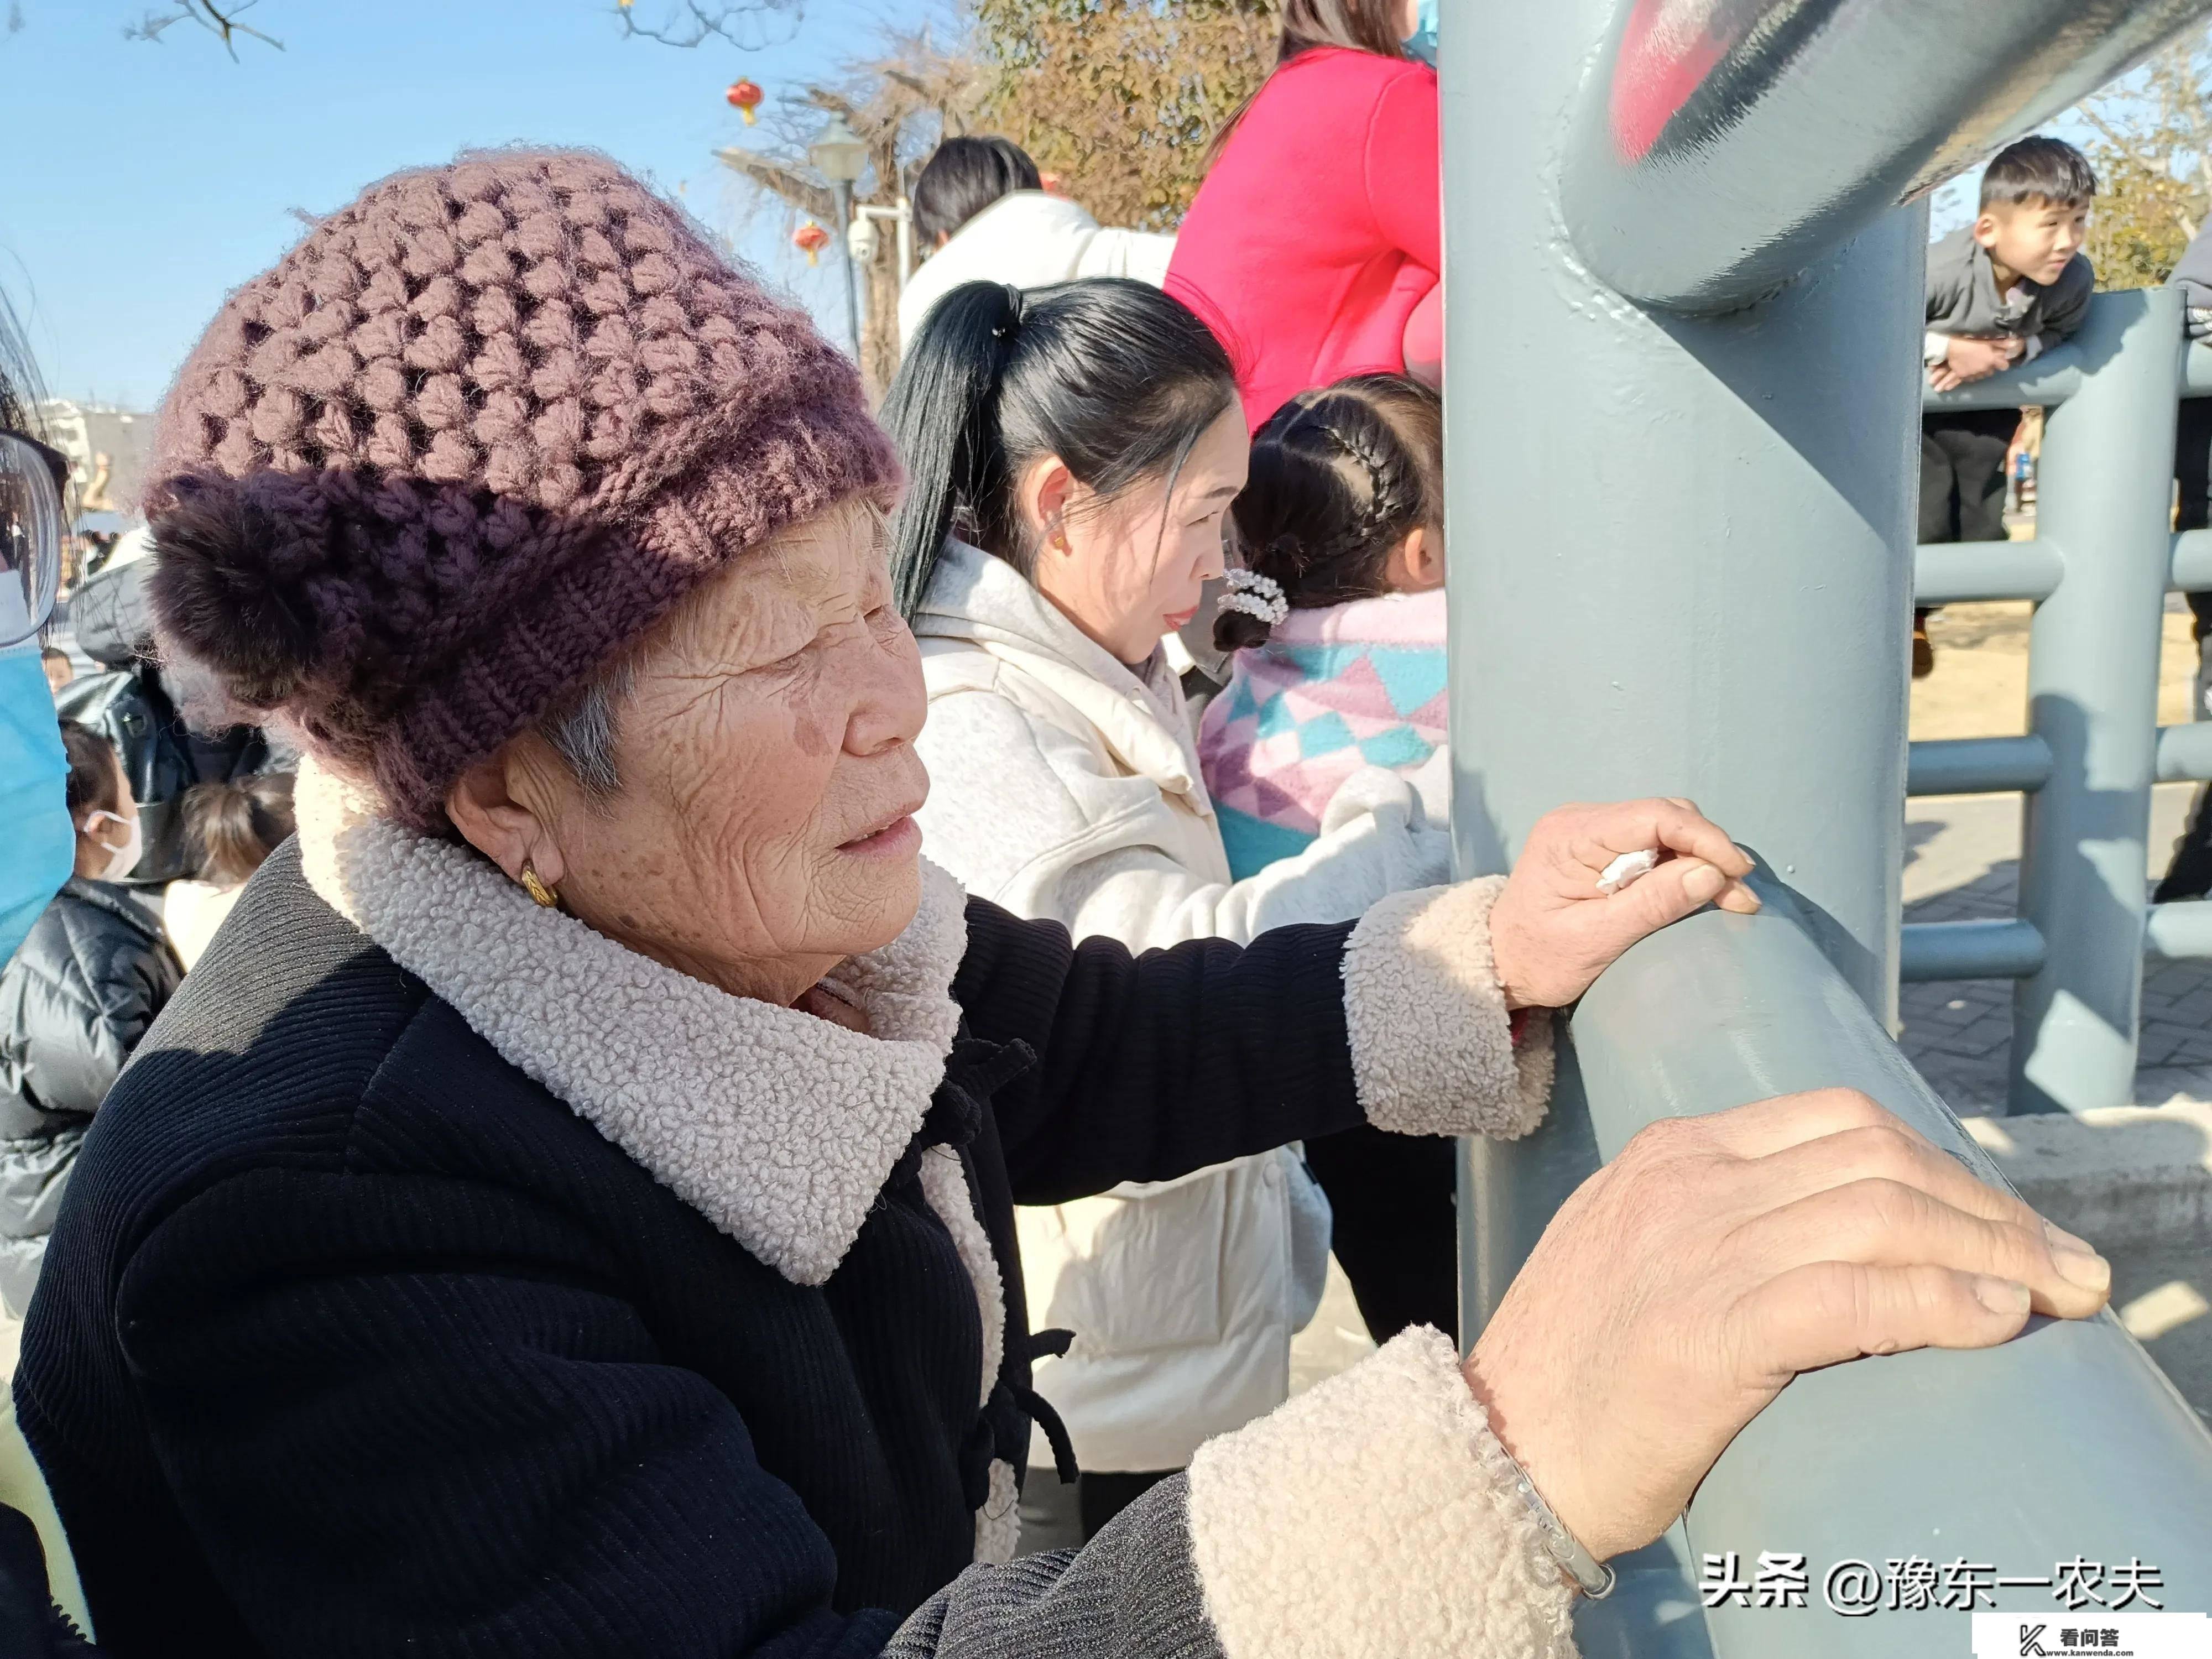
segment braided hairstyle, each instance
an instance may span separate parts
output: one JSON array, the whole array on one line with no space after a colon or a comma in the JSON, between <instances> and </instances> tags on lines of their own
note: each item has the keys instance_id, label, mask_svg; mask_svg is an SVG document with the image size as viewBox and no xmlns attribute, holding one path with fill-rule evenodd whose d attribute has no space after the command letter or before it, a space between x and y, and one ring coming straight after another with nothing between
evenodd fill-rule
<instances>
[{"instance_id":1,"label":"braided hairstyle","mask_svg":"<svg viewBox=\"0 0 2212 1659\"><path fill-rule=\"evenodd\" d=\"M1442 401L1438 392L1406 375L1374 373L1297 395L1273 415L1254 438L1248 483L1231 508L1245 568L1274 580L1291 609L1323 607L1390 592L1386 570L1392 550L1414 530L1441 526ZM1272 630L1267 621L1239 611L1223 611L1215 623L1215 643L1223 651L1264 643Z\"/></svg>"}]
</instances>

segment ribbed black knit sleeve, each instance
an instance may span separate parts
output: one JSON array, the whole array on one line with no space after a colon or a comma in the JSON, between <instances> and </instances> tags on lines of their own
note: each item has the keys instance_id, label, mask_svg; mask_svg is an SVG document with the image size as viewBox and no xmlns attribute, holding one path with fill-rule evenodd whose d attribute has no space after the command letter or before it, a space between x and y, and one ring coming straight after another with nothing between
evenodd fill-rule
<instances>
[{"instance_id":1,"label":"ribbed black knit sleeve","mask_svg":"<svg viewBox=\"0 0 2212 1659\"><path fill-rule=\"evenodd\" d=\"M118 1312L157 1449L199 1547L271 1656L331 1659L408 1653L426 1659L859 1659L888 1650L898 1659L1170 1659L1218 1654L1198 1591L1180 1481L1079 1553L965 1572L905 1622L884 1611L833 1612L837 1561L795 1494L757 1464L744 1424L726 1396L655 1348L638 1310L595 1280L599 1246L538 1203L498 1187L416 1177L260 1170L207 1189L155 1230L127 1277Z\"/></svg>"},{"instance_id":2,"label":"ribbed black knit sleeve","mask_svg":"<svg viewBox=\"0 0 2212 1659\"><path fill-rule=\"evenodd\" d=\"M1349 1128L1364 1121L1354 1088L1343 1001L1342 958L1352 925L1290 927L1265 933L1245 948L1207 939L1137 955L1103 936L1073 944L1059 923L1018 920L986 901L969 901L969 950L953 988L974 1036L1029 1045L1039 1063L993 1097L1017 1203L1050 1204L1104 1191L1124 1181L1164 1180L1298 1139Z\"/></svg>"},{"instance_id":3,"label":"ribbed black knit sleeve","mask_svg":"<svg viewBox=\"0 0 2212 1659\"><path fill-rule=\"evenodd\" d=\"M833 1613L836 1558L794 1493L757 1465L745 1425L727 1396L656 1348L640 1312L601 1281L605 1251L572 1220L514 1191L447 1178L259 1170L209 1188L167 1219L137 1250L116 1310L159 1457L209 1564L272 1656L436 1656L688 1659L875 1655L898 1621L887 1613Z\"/></svg>"}]
</instances>

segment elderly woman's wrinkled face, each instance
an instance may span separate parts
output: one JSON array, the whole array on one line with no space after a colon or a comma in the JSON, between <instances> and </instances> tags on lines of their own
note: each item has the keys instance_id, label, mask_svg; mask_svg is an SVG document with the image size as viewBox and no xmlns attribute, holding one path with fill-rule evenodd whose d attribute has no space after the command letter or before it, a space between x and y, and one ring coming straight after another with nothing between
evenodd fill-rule
<instances>
[{"instance_id":1,"label":"elderly woman's wrinkled face","mask_svg":"<svg viewBox=\"0 0 2212 1659\"><path fill-rule=\"evenodd\" d=\"M542 738L518 744L509 772L512 792L543 823L542 844L525 853L579 920L649 956L737 994L792 1002L840 959L885 945L909 923L918 905L920 833L912 817L926 798L928 781L913 745L926 709L918 649L890 600L882 520L857 502L791 531L744 558L648 637L635 659L631 690L616 706L617 788L593 800Z\"/></svg>"}]
</instances>

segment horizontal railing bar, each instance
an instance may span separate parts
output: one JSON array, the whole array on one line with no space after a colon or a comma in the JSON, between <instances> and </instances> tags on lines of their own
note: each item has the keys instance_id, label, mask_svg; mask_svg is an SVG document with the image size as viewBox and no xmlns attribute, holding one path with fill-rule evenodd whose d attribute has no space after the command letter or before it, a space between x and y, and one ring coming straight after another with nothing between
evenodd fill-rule
<instances>
[{"instance_id":1,"label":"horizontal railing bar","mask_svg":"<svg viewBox=\"0 0 2212 1659\"><path fill-rule=\"evenodd\" d=\"M1906 788L1907 796L1991 793L2040 789L2051 776L2054 760L2047 742L2039 735L1925 740L1909 744Z\"/></svg>"},{"instance_id":2,"label":"horizontal railing bar","mask_svg":"<svg viewBox=\"0 0 2212 1659\"><path fill-rule=\"evenodd\" d=\"M2146 955L2178 960L2212 958L2212 899L2152 904L2148 910L2145 939Z\"/></svg>"},{"instance_id":3,"label":"horizontal railing bar","mask_svg":"<svg viewBox=\"0 0 2212 1659\"><path fill-rule=\"evenodd\" d=\"M2212 591L2212 531L2195 530L2175 533L2172 540L2169 570L2169 586L2172 591L2185 592Z\"/></svg>"},{"instance_id":4,"label":"horizontal railing bar","mask_svg":"<svg viewBox=\"0 0 2212 1659\"><path fill-rule=\"evenodd\" d=\"M2056 591L2064 572L2063 555L2055 544L2045 540L1921 544L1915 549L1914 591L1916 603L1927 605L1996 599L2045 600Z\"/></svg>"},{"instance_id":5,"label":"horizontal railing bar","mask_svg":"<svg viewBox=\"0 0 2212 1659\"><path fill-rule=\"evenodd\" d=\"M2031 922L2016 918L1906 924L1900 930L1899 979L1907 983L1972 979L2027 978L2040 970L2045 957L2045 939Z\"/></svg>"},{"instance_id":6,"label":"horizontal railing bar","mask_svg":"<svg viewBox=\"0 0 2212 1659\"><path fill-rule=\"evenodd\" d=\"M2155 751L2154 776L2159 782L2212 781L2212 721L2160 726Z\"/></svg>"},{"instance_id":7,"label":"horizontal railing bar","mask_svg":"<svg viewBox=\"0 0 2212 1659\"><path fill-rule=\"evenodd\" d=\"M2160 1566L2167 1606L2203 1607L2212 1571L2212 1443L2195 1414L2109 1312L2088 1322L2036 1320L2014 1341L1974 1352L1923 1350L1803 1373L1745 1428L1700 1484L1686 1516L1685 1564L1734 1549L1747 1564L1779 1537L1821 1562L1883 1561L1916 1549L1942 1561L2139 1560ZM1548 1121L1523 1147L1570 1169L1582 1138L1607 1159L1652 1120L1708 1113L1790 1091L1839 1086L1863 1090L1993 1187L2002 1178L1792 917L1796 896L1753 878L1766 908L1753 917L1710 911L1650 935L1599 976L1571 1018L1571 1045ZM1815 1589L1804 1611L1715 1609L1715 1659L1914 1659L1962 1650L1964 1629L1937 1638L1918 1613L1876 1612L1867 1620L1836 1617ZM1691 1645L1608 1644L1607 1654L1686 1654ZM2051 1609L2048 1589L2033 1589L2010 1605ZM1662 1630L1693 1622L1694 1599ZM2077 1480L2094 1504L2070 1501Z\"/></svg>"},{"instance_id":8,"label":"horizontal railing bar","mask_svg":"<svg viewBox=\"0 0 2212 1659\"><path fill-rule=\"evenodd\" d=\"M2031 362L1948 392L1938 392L1923 386L1923 407L1928 412L1947 412L2051 405L2078 393L2083 380L2078 351L2069 343L2041 353Z\"/></svg>"},{"instance_id":9,"label":"horizontal railing bar","mask_svg":"<svg viewBox=\"0 0 2212 1659\"><path fill-rule=\"evenodd\" d=\"M2079 392L2083 373L2074 349L2063 345L2039 355L2032 362L1948 392L1938 392L1923 386L1923 410L1948 411L2051 405ZM2212 345L2196 343L2190 346L2183 362L2180 391L2184 397L2212 396Z\"/></svg>"}]
</instances>

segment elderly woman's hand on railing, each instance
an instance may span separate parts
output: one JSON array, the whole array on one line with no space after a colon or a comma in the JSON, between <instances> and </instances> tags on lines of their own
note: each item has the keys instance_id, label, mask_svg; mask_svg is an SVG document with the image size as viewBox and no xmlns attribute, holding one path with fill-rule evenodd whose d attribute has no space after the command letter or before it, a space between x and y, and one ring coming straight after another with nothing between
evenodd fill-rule
<instances>
[{"instance_id":1,"label":"elderly woman's hand on railing","mask_svg":"<svg viewBox=\"0 0 2212 1659\"><path fill-rule=\"evenodd\" d=\"M1637 940L1711 902L1746 915L1759 909L1759 901L1744 884L1752 861L1688 799L1652 799L1620 803L1562 806L1537 822L1490 915L1491 939L1497 975L1510 1007L1560 1007L1578 999L1601 971ZM1598 884L1606 869L1623 854L1656 852L1661 860L1649 874L1608 895Z\"/></svg>"},{"instance_id":2,"label":"elderly woman's hand on railing","mask_svg":"<svg viewBox=\"0 0 2212 1659\"><path fill-rule=\"evenodd\" d=\"M1465 1371L1498 1435L1570 1530L1601 1559L1652 1540L1672 1522L1721 1451L1796 1373L1859 1357L1921 1347L1990 1347L2020 1333L2032 1311L2072 1318L2094 1314L2108 1297L2110 1265L2086 1244L1982 1182L1901 1121L1857 1091L1830 1089L1651 1125L1569 1199L1547 1229L1469 1357Z\"/></svg>"}]
</instances>

